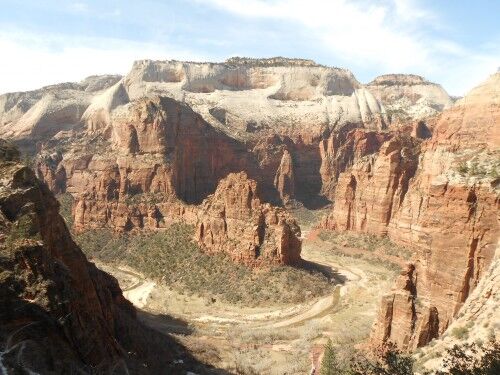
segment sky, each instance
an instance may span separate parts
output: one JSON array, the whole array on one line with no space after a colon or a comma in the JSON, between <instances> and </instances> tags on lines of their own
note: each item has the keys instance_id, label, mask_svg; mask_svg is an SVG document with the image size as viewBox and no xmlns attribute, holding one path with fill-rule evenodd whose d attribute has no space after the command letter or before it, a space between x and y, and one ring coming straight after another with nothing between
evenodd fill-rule
<instances>
[{"instance_id":1,"label":"sky","mask_svg":"<svg viewBox=\"0 0 500 375\"><path fill-rule=\"evenodd\" d=\"M307 58L328 66L342 67L351 70L360 82L367 83L378 75L390 73L406 73L417 74L442 85L452 95L461 96L500 68L500 1L494 0L216 0L124 0L71 0L67 1L45 0L0 0L0 93L29 90L60 82L77 81L94 74L126 74L136 59L171 59L197 61L222 61L232 56L261 57L277 56Z\"/></svg>"}]
</instances>

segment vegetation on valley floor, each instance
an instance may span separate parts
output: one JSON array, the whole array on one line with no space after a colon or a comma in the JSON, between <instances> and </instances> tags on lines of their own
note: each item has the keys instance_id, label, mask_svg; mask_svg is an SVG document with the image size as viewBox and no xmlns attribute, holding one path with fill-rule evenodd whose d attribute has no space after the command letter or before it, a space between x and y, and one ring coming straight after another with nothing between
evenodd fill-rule
<instances>
[{"instance_id":1,"label":"vegetation on valley floor","mask_svg":"<svg viewBox=\"0 0 500 375\"><path fill-rule=\"evenodd\" d=\"M322 273L285 266L271 266L261 269L253 269L233 262L226 256L222 254L209 255L203 252L193 240L193 228L187 225L178 223L165 230L155 232L117 235L109 230L90 230L75 236L76 241L86 254L108 263L120 262L132 267L143 273L148 277L162 282L184 292L247 305L275 304L280 303L299 303L311 298L325 295L332 292L335 285Z\"/></svg>"},{"instance_id":2,"label":"vegetation on valley floor","mask_svg":"<svg viewBox=\"0 0 500 375\"><path fill-rule=\"evenodd\" d=\"M381 237L373 235L360 233L341 232L329 231L321 231L318 237L322 240L331 243L335 246L335 252L341 254L352 257L362 258L372 263L381 264L387 268L397 272L401 270L401 265L390 261L380 259L377 253L398 258L405 261L410 259L412 255L412 251L406 247L395 244L388 237ZM366 253L354 253L345 251L341 248L352 248L364 251Z\"/></svg>"},{"instance_id":3,"label":"vegetation on valley floor","mask_svg":"<svg viewBox=\"0 0 500 375\"><path fill-rule=\"evenodd\" d=\"M378 348L375 352L373 357L369 358L359 351L351 350L346 353L345 349L335 347L330 339L325 347L320 373L322 375L408 375L421 374L428 375L432 374L437 375L495 375L500 373L500 343L492 340L485 344L478 344L474 343L454 346L445 352L441 370L429 372L421 369L417 371L413 358L409 355L401 352L391 344Z\"/></svg>"},{"instance_id":4,"label":"vegetation on valley floor","mask_svg":"<svg viewBox=\"0 0 500 375\"><path fill-rule=\"evenodd\" d=\"M143 273L148 277L158 280L183 292L245 305L279 304L284 303L298 303L331 293L336 286L328 278L319 272L285 266L271 266L255 270L233 262L224 254L207 255L193 240L193 228L187 225L178 223L165 230L151 232L124 234L117 234L108 229L90 230L73 236L86 255L108 263L123 263ZM60 212L71 229L72 223L71 207L72 199L70 194L60 194L58 198L60 205Z\"/></svg>"}]
</instances>

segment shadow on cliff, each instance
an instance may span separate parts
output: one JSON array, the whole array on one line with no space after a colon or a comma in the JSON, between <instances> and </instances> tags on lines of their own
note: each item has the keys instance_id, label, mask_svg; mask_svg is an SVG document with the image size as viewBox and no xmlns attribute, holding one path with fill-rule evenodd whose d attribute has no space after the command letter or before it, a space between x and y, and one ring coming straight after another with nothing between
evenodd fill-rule
<instances>
[{"instance_id":1,"label":"shadow on cliff","mask_svg":"<svg viewBox=\"0 0 500 375\"><path fill-rule=\"evenodd\" d=\"M318 272L322 274L330 280L338 284L343 284L348 280L345 276L341 274L330 266L306 260L302 260L299 266L304 269L313 272Z\"/></svg>"},{"instance_id":2,"label":"shadow on cliff","mask_svg":"<svg viewBox=\"0 0 500 375\"><path fill-rule=\"evenodd\" d=\"M115 310L114 328L119 351L116 356L96 365L92 366L84 362L80 353L82 349L73 339L64 319L56 319L40 306L22 299L7 290L5 293L0 292L0 302L3 307L0 312L0 366L15 373L35 372L39 374L67 373L90 374L125 374L130 373L143 375L160 374L185 374L190 371L197 374L230 375L227 371L218 369L200 362L180 343L167 333L188 332L186 323L163 315L157 316L138 311L139 321L130 313L119 308ZM142 322L143 318L157 319L169 329L162 330L152 329Z\"/></svg>"},{"instance_id":3,"label":"shadow on cliff","mask_svg":"<svg viewBox=\"0 0 500 375\"><path fill-rule=\"evenodd\" d=\"M229 375L230 373L225 370L216 368L201 362L194 357L191 352L174 338L170 334L187 335L193 334L193 330L186 321L164 314L154 314L140 309L136 309L139 321L144 325L146 330L150 331L149 335L162 337L170 342L170 346L174 348L175 354L174 366L175 364L180 373L185 374L180 370L191 372L196 374Z\"/></svg>"},{"instance_id":4,"label":"shadow on cliff","mask_svg":"<svg viewBox=\"0 0 500 375\"><path fill-rule=\"evenodd\" d=\"M314 210L322 208L331 203L326 197L321 194L323 183L321 173L321 168L322 160L318 143L305 144L300 140L293 144L293 152L294 170L296 178L295 185L295 199L304 205L304 207L310 210Z\"/></svg>"},{"instance_id":5,"label":"shadow on cliff","mask_svg":"<svg viewBox=\"0 0 500 375\"><path fill-rule=\"evenodd\" d=\"M259 140L256 144L236 139L211 125L189 106L180 103L170 98L160 97L162 106L167 109L166 132L167 145L164 157L165 164L171 164L173 168L173 186L177 197L189 204L199 204L209 195L214 193L219 182L230 173L246 172L249 177L259 183L259 196L266 202L276 205L283 205L280 194L275 185L275 177L283 155L283 150L290 150L293 156L294 171L296 178L294 185L296 199L308 209L317 209L331 203L321 195L322 183L321 168L322 160L318 143L306 144L300 139L294 142L290 138L275 136ZM167 125L180 123L184 125L176 128Z\"/></svg>"},{"instance_id":6,"label":"shadow on cliff","mask_svg":"<svg viewBox=\"0 0 500 375\"><path fill-rule=\"evenodd\" d=\"M162 333L173 334L189 335L193 333L193 329L189 325L189 323L184 320L177 318L171 316L166 314L155 314L142 310L137 309L137 315L140 321L146 325Z\"/></svg>"}]
</instances>

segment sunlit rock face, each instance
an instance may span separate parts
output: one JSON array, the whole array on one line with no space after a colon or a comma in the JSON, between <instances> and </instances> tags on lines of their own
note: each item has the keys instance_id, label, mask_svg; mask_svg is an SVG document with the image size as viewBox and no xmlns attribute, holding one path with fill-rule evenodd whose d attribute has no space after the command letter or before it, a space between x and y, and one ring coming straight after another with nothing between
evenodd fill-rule
<instances>
[{"instance_id":1,"label":"sunlit rock face","mask_svg":"<svg viewBox=\"0 0 500 375\"><path fill-rule=\"evenodd\" d=\"M399 121L408 119L419 120L428 118L434 116L453 105L453 100L448 94L440 85L427 81L423 77L415 75L397 74L388 74L377 77L365 87L384 105L387 114L391 120Z\"/></svg>"},{"instance_id":2,"label":"sunlit rock face","mask_svg":"<svg viewBox=\"0 0 500 375\"><path fill-rule=\"evenodd\" d=\"M6 94L0 97L0 134L17 140L24 150L36 151L35 172L54 193L70 193L75 199L73 210L75 231L106 227L119 231L160 230L179 220L197 227L195 238L206 252L227 254L236 261L254 266L263 263L295 264L300 256L299 230L286 212L268 204L284 206L297 204L315 208L331 202L331 212L321 221L324 228L384 235L415 250L415 256L383 303L372 338L372 342L393 341L405 349L420 346L445 331L490 264L498 238L498 187L500 80L498 73L455 103L441 87L416 75L384 75L363 86L348 70L322 66L308 60L276 58L268 59L235 58L222 63L204 63L144 60L136 62L125 77L93 77L81 83L58 85L27 93Z\"/></svg>"},{"instance_id":3,"label":"sunlit rock face","mask_svg":"<svg viewBox=\"0 0 500 375\"><path fill-rule=\"evenodd\" d=\"M215 193L207 198L200 207L196 238L207 251L212 253L223 252L228 253L233 260L250 265L262 263L291 264L298 264L300 260L301 245L300 234L300 229L294 218L284 210L261 202L257 193L257 185L255 181L249 179L244 172L231 174L220 182Z\"/></svg>"},{"instance_id":4,"label":"sunlit rock face","mask_svg":"<svg viewBox=\"0 0 500 375\"><path fill-rule=\"evenodd\" d=\"M253 266L263 264L292 264L300 261L300 230L294 220L282 210L261 202L257 194L257 182L249 179L246 173L230 174L244 170L259 176L259 164L254 154L245 148L243 144L229 137L206 122L186 105L169 98L154 97L135 100L113 112L112 122L105 132L84 136L85 145L74 141L63 157L50 154L40 160L37 166L38 173L54 191L71 193L74 197L73 214L75 231L83 231L93 228L109 228L120 231L156 230L168 227L172 222L182 221L204 229L198 232L196 239L207 252L226 252L237 262ZM251 191L253 205L247 207L243 190ZM99 143L94 144L91 153L87 142L95 136L99 138ZM234 194L240 198L231 203L221 197ZM282 154L286 160L286 149Z\"/></svg>"},{"instance_id":5,"label":"sunlit rock face","mask_svg":"<svg viewBox=\"0 0 500 375\"><path fill-rule=\"evenodd\" d=\"M498 167L500 156L499 126L500 122L500 77L497 73L451 108L443 112L435 121L432 137L423 141L407 137L393 137L383 143L378 152L357 161L339 176L332 213L323 219L323 226L340 230L349 230L388 235L393 240L414 248L416 252L411 273L402 275L393 293L385 299L373 335L373 342L392 341L408 349L423 345L446 329L479 281L492 261L500 232L498 217L499 204ZM405 280L412 280L414 292L398 285L408 285ZM404 326L412 329L400 329Z\"/></svg>"}]
</instances>

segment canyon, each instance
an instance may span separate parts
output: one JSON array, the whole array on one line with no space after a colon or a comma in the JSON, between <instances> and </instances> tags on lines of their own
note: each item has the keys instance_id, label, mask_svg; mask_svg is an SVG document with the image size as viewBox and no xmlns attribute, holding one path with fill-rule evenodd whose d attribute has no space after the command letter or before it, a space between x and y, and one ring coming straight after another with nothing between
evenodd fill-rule
<instances>
[{"instance_id":1,"label":"canyon","mask_svg":"<svg viewBox=\"0 0 500 375\"><path fill-rule=\"evenodd\" d=\"M43 184L30 175L29 180L41 190L51 217L58 217L53 194L72 196L72 233L101 230L130 235L162 232L178 222L194 227L192 239L206 255L221 254L258 272L272 266L303 266L310 254L311 232L337 233L384 238L412 253L403 262L399 253L395 257L402 270L380 301L371 332L363 345L375 348L389 341L404 351L413 351L441 338L454 324L461 311L467 314L488 272L497 272L496 259L499 239L500 177L500 73L495 74L456 102L439 86L419 76L395 74L381 76L366 85L358 82L349 70L323 66L309 60L277 58L265 59L232 58L223 63L204 63L144 60L135 62L127 76L93 76L79 83L58 84L30 92L0 95L0 136L16 143ZM118 310L125 309L133 320L133 309L123 297L117 284L84 260L69 237L66 246L81 258L79 264L111 291L82 292L112 295ZM60 233L70 236L59 218L43 237L47 249ZM323 214L307 224L293 215L301 210ZM321 263L321 256L314 251L314 263ZM301 256L303 246L307 247L307 257ZM305 235L303 225L311 226ZM107 357L119 358L115 352Z\"/></svg>"},{"instance_id":2,"label":"canyon","mask_svg":"<svg viewBox=\"0 0 500 375\"><path fill-rule=\"evenodd\" d=\"M61 369L85 374L97 371L108 373L157 373L161 371L182 372L184 367L173 363L180 358L195 369L197 363L172 337L164 336L145 326L138 320L135 308L123 295L116 279L98 268L88 260L72 239L64 220L58 213L59 204L46 185L36 178L34 172L20 162L20 153L13 144L0 139L0 212L1 239L0 252L1 288L0 339L2 350L0 358L0 370L4 373L60 373Z\"/></svg>"}]
</instances>

